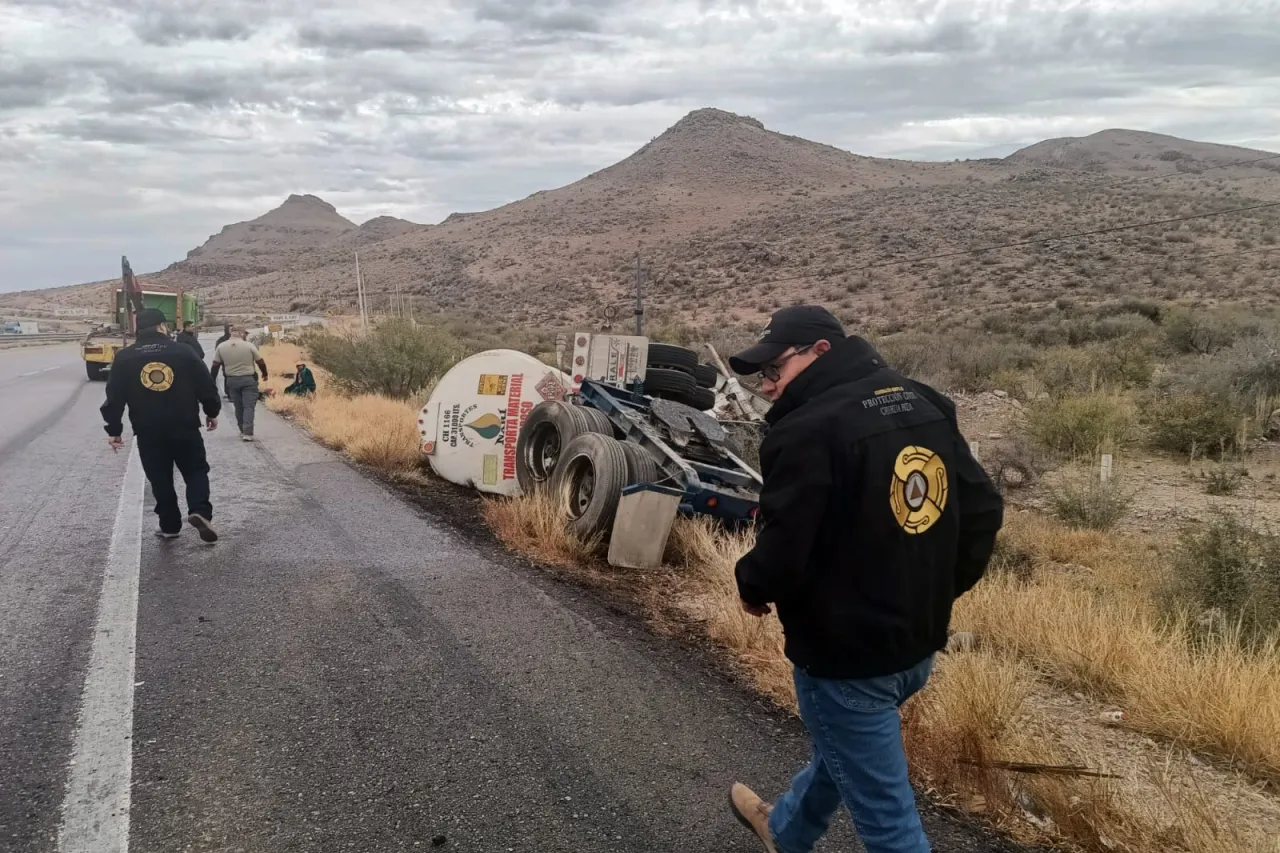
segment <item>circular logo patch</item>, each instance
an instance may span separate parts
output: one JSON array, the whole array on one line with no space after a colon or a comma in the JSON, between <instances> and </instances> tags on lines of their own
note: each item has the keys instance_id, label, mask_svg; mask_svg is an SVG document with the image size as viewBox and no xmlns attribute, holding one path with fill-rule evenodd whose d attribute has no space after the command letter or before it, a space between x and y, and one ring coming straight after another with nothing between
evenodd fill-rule
<instances>
[{"instance_id":1,"label":"circular logo patch","mask_svg":"<svg viewBox=\"0 0 1280 853\"><path fill-rule=\"evenodd\" d=\"M890 507L897 522L908 534L918 534L926 531L940 518L946 505L948 492L948 475L942 460L936 453L924 447L908 446L901 451L896 460L890 492Z\"/></svg>"},{"instance_id":2,"label":"circular logo patch","mask_svg":"<svg viewBox=\"0 0 1280 853\"><path fill-rule=\"evenodd\" d=\"M159 362L151 362L144 366L141 373L141 381L144 387L149 390L161 392L169 390L172 386L174 378L173 370L169 365Z\"/></svg>"}]
</instances>

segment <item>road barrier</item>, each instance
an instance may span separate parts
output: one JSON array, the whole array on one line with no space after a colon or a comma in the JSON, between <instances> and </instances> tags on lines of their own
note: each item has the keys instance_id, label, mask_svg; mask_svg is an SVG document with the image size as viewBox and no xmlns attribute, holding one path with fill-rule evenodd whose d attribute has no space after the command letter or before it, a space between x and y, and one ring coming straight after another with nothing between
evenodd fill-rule
<instances>
[{"instance_id":1,"label":"road barrier","mask_svg":"<svg viewBox=\"0 0 1280 853\"><path fill-rule=\"evenodd\" d=\"M13 342L64 341L78 341L86 336L82 333L38 333L34 334L0 334L0 344Z\"/></svg>"}]
</instances>

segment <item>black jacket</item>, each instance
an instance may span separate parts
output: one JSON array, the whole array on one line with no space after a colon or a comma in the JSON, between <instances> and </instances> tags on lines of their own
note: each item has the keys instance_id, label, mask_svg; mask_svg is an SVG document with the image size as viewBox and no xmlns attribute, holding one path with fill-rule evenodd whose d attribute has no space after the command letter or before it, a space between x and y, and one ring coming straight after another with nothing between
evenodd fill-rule
<instances>
[{"instance_id":1,"label":"black jacket","mask_svg":"<svg viewBox=\"0 0 1280 853\"><path fill-rule=\"evenodd\" d=\"M200 406L208 418L216 418L221 411L221 400L208 368L189 346L157 333L141 334L135 343L120 350L112 362L106 389L106 400L101 409L108 436L120 436L123 430L122 418L126 404L134 435L164 434L201 427Z\"/></svg>"},{"instance_id":2,"label":"black jacket","mask_svg":"<svg viewBox=\"0 0 1280 853\"><path fill-rule=\"evenodd\" d=\"M904 671L945 646L953 601L978 582L988 564L1003 517L1003 500L960 434L953 403L933 389L890 370L869 342L854 336L839 341L792 381L765 417L770 427L760 451L763 478L756 544L735 566L739 595L751 604L776 603L790 661L816 678L864 678Z\"/></svg>"},{"instance_id":3,"label":"black jacket","mask_svg":"<svg viewBox=\"0 0 1280 853\"><path fill-rule=\"evenodd\" d=\"M205 354L196 334L188 331L180 331L176 337L177 341L186 344L192 348L203 361Z\"/></svg>"}]
</instances>

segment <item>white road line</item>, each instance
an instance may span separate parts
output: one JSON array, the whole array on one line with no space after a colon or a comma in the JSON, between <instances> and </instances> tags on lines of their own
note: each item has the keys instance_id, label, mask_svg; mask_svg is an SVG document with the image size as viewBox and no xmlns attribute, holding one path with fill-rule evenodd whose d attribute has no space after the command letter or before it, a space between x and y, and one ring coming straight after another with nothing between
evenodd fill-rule
<instances>
[{"instance_id":1,"label":"white road line","mask_svg":"<svg viewBox=\"0 0 1280 853\"><path fill-rule=\"evenodd\" d=\"M128 850L137 610L144 478L135 441L131 447L108 554L91 652L83 691L58 839L59 853L124 853Z\"/></svg>"}]
</instances>

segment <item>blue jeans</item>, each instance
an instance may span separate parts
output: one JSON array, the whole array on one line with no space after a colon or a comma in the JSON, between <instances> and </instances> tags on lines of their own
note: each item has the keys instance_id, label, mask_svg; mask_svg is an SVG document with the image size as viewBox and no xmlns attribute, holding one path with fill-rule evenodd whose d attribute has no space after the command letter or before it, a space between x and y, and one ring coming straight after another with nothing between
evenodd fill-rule
<instances>
[{"instance_id":1,"label":"blue jeans","mask_svg":"<svg viewBox=\"0 0 1280 853\"><path fill-rule=\"evenodd\" d=\"M934 660L932 655L909 670L888 676L856 680L814 679L798 668L793 671L800 713L813 741L812 763L794 777L791 789L774 804L769 824L778 853L808 853L825 832L841 802L846 805L867 853L930 853L908 777L907 762L902 742L899 706L927 683Z\"/></svg>"}]
</instances>

